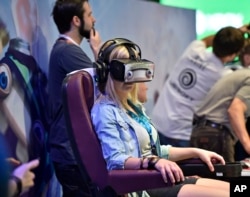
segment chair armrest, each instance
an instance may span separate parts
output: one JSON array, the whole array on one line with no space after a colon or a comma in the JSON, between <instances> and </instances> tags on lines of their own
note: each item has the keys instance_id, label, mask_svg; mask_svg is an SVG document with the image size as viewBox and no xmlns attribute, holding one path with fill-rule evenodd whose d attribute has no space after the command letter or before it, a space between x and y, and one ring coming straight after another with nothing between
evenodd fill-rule
<instances>
[{"instance_id":1,"label":"chair armrest","mask_svg":"<svg viewBox=\"0 0 250 197\"><path fill-rule=\"evenodd\" d=\"M194 164L206 164L199 158L190 158L192 159L188 159L177 161L176 163L179 165ZM215 164L219 164L219 161L215 159L212 159L212 163Z\"/></svg>"},{"instance_id":2,"label":"chair armrest","mask_svg":"<svg viewBox=\"0 0 250 197\"><path fill-rule=\"evenodd\" d=\"M226 178L240 177L241 175L242 167L240 163L238 162L228 162L227 161L225 165L219 163L219 161L215 160L211 160L214 165L214 172L211 172L208 167L207 164L198 158L194 158L192 159L182 160L177 162L178 166L179 165L183 172L185 176L197 175L202 177L219 179Z\"/></svg>"},{"instance_id":3,"label":"chair armrest","mask_svg":"<svg viewBox=\"0 0 250 197\"><path fill-rule=\"evenodd\" d=\"M109 184L118 194L122 194L136 191L140 191L149 189L153 189L157 188L166 187L171 185L170 181L167 183L164 182L162 177L160 173L158 171L154 170L113 170L109 172Z\"/></svg>"}]
</instances>

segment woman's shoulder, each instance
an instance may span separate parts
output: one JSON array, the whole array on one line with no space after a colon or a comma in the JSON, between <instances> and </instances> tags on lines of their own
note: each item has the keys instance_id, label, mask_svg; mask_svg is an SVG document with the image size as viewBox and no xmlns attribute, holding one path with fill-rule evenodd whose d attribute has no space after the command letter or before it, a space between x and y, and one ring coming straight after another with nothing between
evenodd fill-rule
<instances>
[{"instance_id":1,"label":"woman's shoulder","mask_svg":"<svg viewBox=\"0 0 250 197\"><path fill-rule=\"evenodd\" d=\"M104 122L109 120L110 121L114 121L118 119L124 119L121 117L124 117L122 110L113 102L109 100L97 100L93 106L91 112L91 117L94 124L100 121L104 121Z\"/></svg>"},{"instance_id":2,"label":"woman's shoulder","mask_svg":"<svg viewBox=\"0 0 250 197\"><path fill-rule=\"evenodd\" d=\"M93 106L91 111L93 112L97 111L101 111L103 113L105 111L111 111L118 110L118 108L116 104L115 105L114 101L111 100L106 98L105 96L102 96L96 100Z\"/></svg>"}]
</instances>

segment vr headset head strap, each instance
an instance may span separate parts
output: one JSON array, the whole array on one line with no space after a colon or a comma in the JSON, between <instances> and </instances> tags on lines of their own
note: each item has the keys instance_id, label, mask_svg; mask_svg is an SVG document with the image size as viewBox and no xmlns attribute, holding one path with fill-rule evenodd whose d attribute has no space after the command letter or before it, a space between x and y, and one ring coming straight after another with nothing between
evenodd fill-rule
<instances>
[{"instance_id":1,"label":"vr headset head strap","mask_svg":"<svg viewBox=\"0 0 250 197\"><path fill-rule=\"evenodd\" d=\"M136 56L135 52L131 49L133 48L136 52L137 51L140 58L141 58L141 50L139 46L133 42L127 39L123 38L114 38L116 39L109 40L105 42L100 50L98 55L98 59L101 60L107 64L109 63L109 59L110 55L115 48L119 46L125 46L127 49L129 53L129 59L137 59Z\"/></svg>"}]
</instances>

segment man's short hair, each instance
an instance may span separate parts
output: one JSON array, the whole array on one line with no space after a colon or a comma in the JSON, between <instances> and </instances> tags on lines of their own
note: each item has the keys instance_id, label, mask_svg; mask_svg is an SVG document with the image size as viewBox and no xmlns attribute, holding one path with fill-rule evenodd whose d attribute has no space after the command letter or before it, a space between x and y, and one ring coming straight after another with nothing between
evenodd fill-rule
<instances>
[{"instance_id":1,"label":"man's short hair","mask_svg":"<svg viewBox=\"0 0 250 197\"><path fill-rule=\"evenodd\" d=\"M242 48L244 45L244 40L245 40L243 32L237 28L229 26L228 26L219 30L215 35L213 41L213 51L216 56L220 58L225 57L229 55L231 55L235 53L239 53Z\"/></svg>"}]
</instances>

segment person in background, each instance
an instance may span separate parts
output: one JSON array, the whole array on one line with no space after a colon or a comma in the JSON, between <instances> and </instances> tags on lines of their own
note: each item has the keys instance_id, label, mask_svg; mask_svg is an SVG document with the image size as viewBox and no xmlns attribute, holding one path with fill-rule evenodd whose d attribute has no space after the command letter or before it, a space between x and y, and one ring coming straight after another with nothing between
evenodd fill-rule
<instances>
[{"instance_id":1,"label":"person in background","mask_svg":"<svg viewBox=\"0 0 250 197\"><path fill-rule=\"evenodd\" d=\"M209 36L201 40L195 40L189 45L170 73L168 79L166 81L154 107L152 112L151 117L159 134L161 143L164 144L169 144L180 147L185 147L189 146L190 138L192 130L192 123L194 112L197 108L198 104L205 98L207 93L217 80L223 76L225 71L225 64L232 61L237 56L244 44L244 39L243 32L249 31L245 25L238 29L230 26L222 28L214 35ZM207 50L208 47L212 47L212 51Z\"/></svg>"},{"instance_id":2,"label":"person in background","mask_svg":"<svg viewBox=\"0 0 250 197\"><path fill-rule=\"evenodd\" d=\"M129 72L129 76L125 73L120 73L126 65L121 62L128 62L131 67L139 62L141 66L147 67L149 61L141 59L139 46L129 40L119 38L110 40L104 43L100 50L98 59L96 63L97 71L97 78L99 82L100 92L103 92L96 101L91 111L91 116L94 128L100 141L105 161L106 161L108 170L117 169L155 169L160 171L165 182L167 182L167 176L174 185L170 187L137 192L138 196L152 196L150 197L163 196L173 197L180 196L219 196L217 197L229 196L229 183L217 180L191 177L184 177L183 173L175 161L196 157L201 158L208 166L211 171L215 170L210 160L213 158L217 159L223 164L225 164L224 159L219 155L213 152L195 148L179 148L164 145L160 145L157 135L157 133L148 117L144 112L141 102L145 101L146 90L144 84L140 85L143 90L139 91L137 82L150 81L149 71L145 73L145 69L140 70L144 73L144 77L137 80L130 80L135 74ZM141 73L138 69L134 72ZM142 93L138 95L138 91Z\"/></svg>"},{"instance_id":3,"label":"person in background","mask_svg":"<svg viewBox=\"0 0 250 197\"><path fill-rule=\"evenodd\" d=\"M242 50L240 51L239 56L239 60L242 66L242 67L247 68L249 68L250 66L250 38L248 38L245 40L245 44Z\"/></svg>"},{"instance_id":4,"label":"person in background","mask_svg":"<svg viewBox=\"0 0 250 197\"><path fill-rule=\"evenodd\" d=\"M34 186L34 184L35 174L31 171L34 169L39 166L39 160L37 159L21 164L21 163L13 158L7 158L7 154L6 153L8 152L6 143L5 142L2 135L0 133L0 160L1 164L0 169L0 189L1 197L15 197L25 193L32 187ZM12 172L11 168L15 168Z\"/></svg>"},{"instance_id":5,"label":"person in background","mask_svg":"<svg viewBox=\"0 0 250 197\"><path fill-rule=\"evenodd\" d=\"M248 33L246 40L245 38L245 43L243 48L239 54L238 59L238 63L235 67L234 65L232 66L231 67L232 70L236 70L244 68L250 68L250 40L249 35ZM237 141L235 147L235 160L238 161L242 160L250 156L245 150L240 141ZM250 117L247 117L246 126L247 131L250 136Z\"/></svg>"},{"instance_id":6,"label":"person in background","mask_svg":"<svg viewBox=\"0 0 250 197\"><path fill-rule=\"evenodd\" d=\"M246 128L246 118L250 116L250 69L244 68L246 69L240 69L221 78L211 89L204 100L200 105L195 113L195 122L191 137L191 146L202 148L221 154L227 162L235 162L235 144L238 139L247 153L250 154L250 138Z\"/></svg>"},{"instance_id":7,"label":"person in background","mask_svg":"<svg viewBox=\"0 0 250 197\"><path fill-rule=\"evenodd\" d=\"M238 55L233 61L228 63L226 66L227 71L229 71L225 73L228 74L229 74L236 70L244 68L249 68L250 64L250 40L249 36L245 39L244 46L241 51L240 51Z\"/></svg>"},{"instance_id":8,"label":"person in background","mask_svg":"<svg viewBox=\"0 0 250 197\"><path fill-rule=\"evenodd\" d=\"M30 161L23 164L19 164L19 166L15 168L15 169L11 174L10 178L9 179L9 189L8 189L10 197L18 196L26 192L32 187L34 186L35 173L31 171L39 166L39 159L35 159L35 160ZM16 160L15 163L17 162Z\"/></svg>"},{"instance_id":9,"label":"person in background","mask_svg":"<svg viewBox=\"0 0 250 197\"><path fill-rule=\"evenodd\" d=\"M95 58L96 58L101 41L98 31L93 28L96 21L93 15L91 7L88 0L56 0L52 13L53 18L60 34L53 47L50 55L48 83L49 102L50 124L50 134L49 138L50 144L50 155L53 162L57 178L62 186L63 193L63 197L91 196L88 186L83 182L76 159L73 154L71 145L68 136L62 108L62 103L61 88L63 80L67 74L75 70L93 67L92 61L82 49L80 45L83 39L87 39L93 52Z\"/></svg>"},{"instance_id":10,"label":"person in background","mask_svg":"<svg viewBox=\"0 0 250 197\"><path fill-rule=\"evenodd\" d=\"M250 41L249 34L247 33L245 34L246 40L245 38L244 46L237 57L233 61L233 62L228 63L228 65L226 67L227 71L226 74L229 74L233 72L234 71L244 68L249 68L250 64ZM237 141L235 145L235 160L238 161L243 160L248 157L250 156L245 150L240 141ZM250 134L250 117L247 117L246 126L249 136Z\"/></svg>"}]
</instances>

